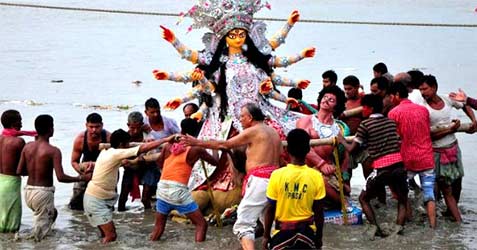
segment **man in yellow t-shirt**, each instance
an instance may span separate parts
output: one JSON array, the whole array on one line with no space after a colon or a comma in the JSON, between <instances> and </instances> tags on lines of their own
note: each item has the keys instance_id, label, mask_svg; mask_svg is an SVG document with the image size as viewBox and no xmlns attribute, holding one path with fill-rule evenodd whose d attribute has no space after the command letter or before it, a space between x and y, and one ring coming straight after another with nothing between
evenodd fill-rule
<instances>
[{"instance_id":1,"label":"man in yellow t-shirt","mask_svg":"<svg viewBox=\"0 0 477 250\"><path fill-rule=\"evenodd\" d=\"M322 199L324 198L326 193L323 178L321 173L315 169L308 167L305 163L305 158L310 149L309 143L310 137L307 132L301 129L294 129L287 135L287 149L292 162L285 167L274 171L271 176L266 193L269 203L265 209L265 228L263 244L264 248L275 249L281 249L285 247L297 249L320 249L322 245L322 233L324 220ZM276 231L270 239L271 226L274 220Z\"/></svg>"}]
</instances>

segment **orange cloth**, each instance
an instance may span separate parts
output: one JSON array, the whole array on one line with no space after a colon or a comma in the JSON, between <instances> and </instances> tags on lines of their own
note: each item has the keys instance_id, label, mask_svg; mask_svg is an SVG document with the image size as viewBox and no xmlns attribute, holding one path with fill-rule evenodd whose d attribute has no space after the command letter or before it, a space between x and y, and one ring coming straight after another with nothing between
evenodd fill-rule
<instances>
[{"instance_id":1,"label":"orange cloth","mask_svg":"<svg viewBox=\"0 0 477 250\"><path fill-rule=\"evenodd\" d=\"M187 147L185 151L175 154L171 150L171 154L165 159L163 167L161 176L161 180L166 180L175 181L187 185L191 174L192 168L187 162L187 157L190 147Z\"/></svg>"}]
</instances>

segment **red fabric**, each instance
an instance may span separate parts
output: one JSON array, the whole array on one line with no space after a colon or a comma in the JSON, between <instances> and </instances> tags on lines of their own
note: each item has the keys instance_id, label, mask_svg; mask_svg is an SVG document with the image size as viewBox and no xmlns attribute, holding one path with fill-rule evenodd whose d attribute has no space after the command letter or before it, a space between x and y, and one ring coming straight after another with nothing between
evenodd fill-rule
<instances>
[{"instance_id":1,"label":"red fabric","mask_svg":"<svg viewBox=\"0 0 477 250\"><path fill-rule=\"evenodd\" d=\"M397 131L402 140L401 147L401 154L403 161L406 170L417 172L434 168L434 163L432 143L430 135L430 122L429 111L424 107L420 105L412 103L409 99L405 99L400 102L401 103L389 112L388 117L396 122L397 127Z\"/></svg>"},{"instance_id":2,"label":"red fabric","mask_svg":"<svg viewBox=\"0 0 477 250\"><path fill-rule=\"evenodd\" d=\"M178 155L186 151L186 146L184 144L178 143L173 143L170 148L170 150L171 154L176 155Z\"/></svg>"},{"instance_id":3,"label":"red fabric","mask_svg":"<svg viewBox=\"0 0 477 250\"><path fill-rule=\"evenodd\" d=\"M449 164L457 162L458 159L457 154L458 156L458 151L457 142L450 147L448 148L438 148L434 149L434 151L440 153L440 164L446 165Z\"/></svg>"},{"instance_id":4,"label":"red fabric","mask_svg":"<svg viewBox=\"0 0 477 250\"><path fill-rule=\"evenodd\" d=\"M140 199L141 197L139 186L140 182L140 179L138 175L136 174L134 174L132 183L132 187L130 193L131 198L132 196L132 201L134 201L136 199Z\"/></svg>"},{"instance_id":5,"label":"red fabric","mask_svg":"<svg viewBox=\"0 0 477 250\"><path fill-rule=\"evenodd\" d=\"M15 137L20 136L37 136L37 132L35 131L19 131L15 129L3 129L2 134L4 136L11 136Z\"/></svg>"},{"instance_id":6,"label":"red fabric","mask_svg":"<svg viewBox=\"0 0 477 250\"><path fill-rule=\"evenodd\" d=\"M269 179L273 171L277 169L277 167L272 165L263 165L265 166L260 166L248 172L243 181L242 192L242 197L245 193L245 190L248 183L248 180L250 176L257 176L255 177L265 178Z\"/></svg>"},{"instance_id":7,"label":"red fabric","mask_svg":"<svg viewBox=\"0 0 477 250\"><path fill-rule=\"evenodd\" d=\"M377 159L373 161L372 166L375 169L383 168L394 164L402 161L401 153L397 152L398 153L394 153L382 156Z\"/></svg>"}]
</instances>

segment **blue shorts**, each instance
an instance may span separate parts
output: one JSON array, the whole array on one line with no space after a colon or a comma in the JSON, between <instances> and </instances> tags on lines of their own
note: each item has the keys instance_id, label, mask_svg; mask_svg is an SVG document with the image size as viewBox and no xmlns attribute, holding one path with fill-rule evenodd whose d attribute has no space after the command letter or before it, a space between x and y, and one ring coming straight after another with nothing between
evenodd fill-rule
<instances>
[{"instance_id":1,"label":"blue shorts","mask_svg":"<svg viewBox=\"0 0 477 250\"><path fill-rule=\"evenodd\" d=\"M421 187L423 191L424 198L424 202L433 201L435 200L434 193L435 178L435 174L434 169L428 169L430 170L425 170L420 172L408 171L407 170L408 181L413 178L414 178L415 175L419 175L420 180L421 184Z\"/></svg>"},{"instance_id":2,"label":"blue shorts","mask_svg":"<svg viewBox=\"0 0 477 250\"><path fill-rule=\"evenodd\" d=\"M158 196L156 204L156 212L158 212L162 214L167 215L173 210L177 210L180 214L188 214L193 212L199 209L198 204L197 206L196 202L192 202L186 205L174 205L162 200Z\"/></svg>"}]
</instances>

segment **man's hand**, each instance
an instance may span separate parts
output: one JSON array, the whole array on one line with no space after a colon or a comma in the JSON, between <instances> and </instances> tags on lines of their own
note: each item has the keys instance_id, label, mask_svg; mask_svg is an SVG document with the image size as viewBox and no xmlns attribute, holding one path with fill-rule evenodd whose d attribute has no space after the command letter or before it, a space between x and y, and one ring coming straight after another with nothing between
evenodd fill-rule
<instances>
[{"instance_id":1,"label":"man's hand","mask_svg":"<svg viewBox=\"0 0 477 250\"><path fill-rule=\"evenodd\" d=\"M92 176L92 173L90 173L92 172L81 175L81 179L82 181L86 181L86 182L91 180Z\"/></svg>"},{"instance_id":2,"label":"man's hand","mask_svg":"<svg viewBox=\"0 0 477 250\"><path fill-rule=\"evenodd\" d=\"M452 100L460 102L464 102L465 103L467 99L467 97L466 93L459 88L457 93L453 92L450 93L449 96Z\"/></svg>"},{"instance_id":3,"label":"man's hand","mask_svg":"<svg viewBox=\"0 0 477 250\"><path fill-rule=\"evenodd\" d=\"M164 107L165 110L174 110L178 108L182 103L182 99L180 98L175 98L171 100L166 103Z\"/></svg>"},{"instance_id":4,"label":"man's hand","mask_svg":"<svg viewBox=\"0 0 477 250\"><path fill-rule=\"evenodd\" d=\"M121 165L125 167L129 167L131 164L130 160L126 159L124 159L121 161Z\"/></svg>"},{"instance_id":5,"label":"man's hand","mask_svg":"<svg viewBox=\"0 0 477 250\"><path fill-rule=\"evenodd\" d=\"M327 176L335 173L335 167L333 165L326 163L322 165L319 170L325 175Z\"/></svg>"},{"instance_id":6,"label":"man's hand","mask_svg":"<svg viewBox=\"0 0 477 250\"><path fill-rule=\"evenodd\" d=\"M316 50L314 47L308 47L310 48L306 48L302 50L301 55L303 58L307 58L314 57Z\"/></svg>"},{"instance_id":7,"label":"man's hand","mask_svg":"<svg viewBox=\"0 0 477 250\"><path fill-rule=\"evenodd\" d=\"M338 143L343 144L347 143L345 139L341 133L338 133L337 138Z\"/></svg>"},{"instance_id":8,"label":"man's hand","mask_svg":"<svg viewBox=\"0 0 477 250\"><path fill-rule=\"evenodd\" d=\"M86 167L84 171L84 173L92 173L94 169L95 165L95 162L89 161L91 162L88 162Z\"/></svg>"},{"instance_id":9,"label":"man's hand","mask_svg":"<svg viewBox=\"0 0 477 250\"><path fill-rule=\"evenodd\" d=\"M196 68L191 74L191 80L193 81L197 81L203 78L204 76L204 74L202 70L198 68Z\"/></svg>"},{"instance_id":10,"label":"man's hand","mask_svg":"<svg viewBox=\"0 0 477 250\"><path fill-rule=\"evenodd\" d=\"M299 10L295 10L289 15L291 16L289 16L287 21L289 25L293 25L299 20L300 16L299 12L297 11Z\"/></svg>"},{"instance_id":11,"label":"man's hand","mask_svg":"<svg viewBox=\"0 0 477 250\"><path fill-rule=\"evenodd\" d=\"M180 137L179 141L183 144L187 146L197 146L199 143L201 141L192 136L188 135L180 135Z\"/></svg>"},{"instance_id":12,"label":"man's hand","mask_svg":"<svg viewBox=\"0 0 477 250\"><path fill-rule=\"evenodd\" d=\"M169 74L167 72L158 70L153 70L153 74L155 78L155 79L160 80L165 80L169 78Z\"/></svg>"},{"instance_id":13,"label":"man's hand","mask_svg":"<svg viewBox=\"0 0 477 250\"><path fill-rule=\"evenodd\" d=\"M270 77L268 77L268 78L261 82L260 85L260 93L266 95L270 93L270 92L273 88L273 84Z\"/></svg>"},{"instance_id":14,"label":"man's hand","mask_svg":"<svg viewBox=\"0 0 477 250\"><path fill-rule=\"evenodd\" d=\"M461 124L459 119L455 119L453 120L452 121L452 126L451 124L450 129L454 134L460 126L460 124Z\"/></svg>"},{"instance_id":15,"label":"man's hand","mask_svg":"<svg viewBox=\"0 0 477 250\"><path fill-rule=\"evenodd\" d=\"M310 82L309 80L300 80L297 85L297 87L303 90L307 88L309 86Z\"/></svg>"},{"instance_id":16,"label":"man's hand","mask_svg":"<svg viewBox=\"0 0 477 250\"><path fill-rule=\"evenodd\" d=\"M161 25L160 24L160 28L162 29L162 37L167 41L171 43L175 40L175 34L169 29Z\"/></svg>"}]
</instances>

